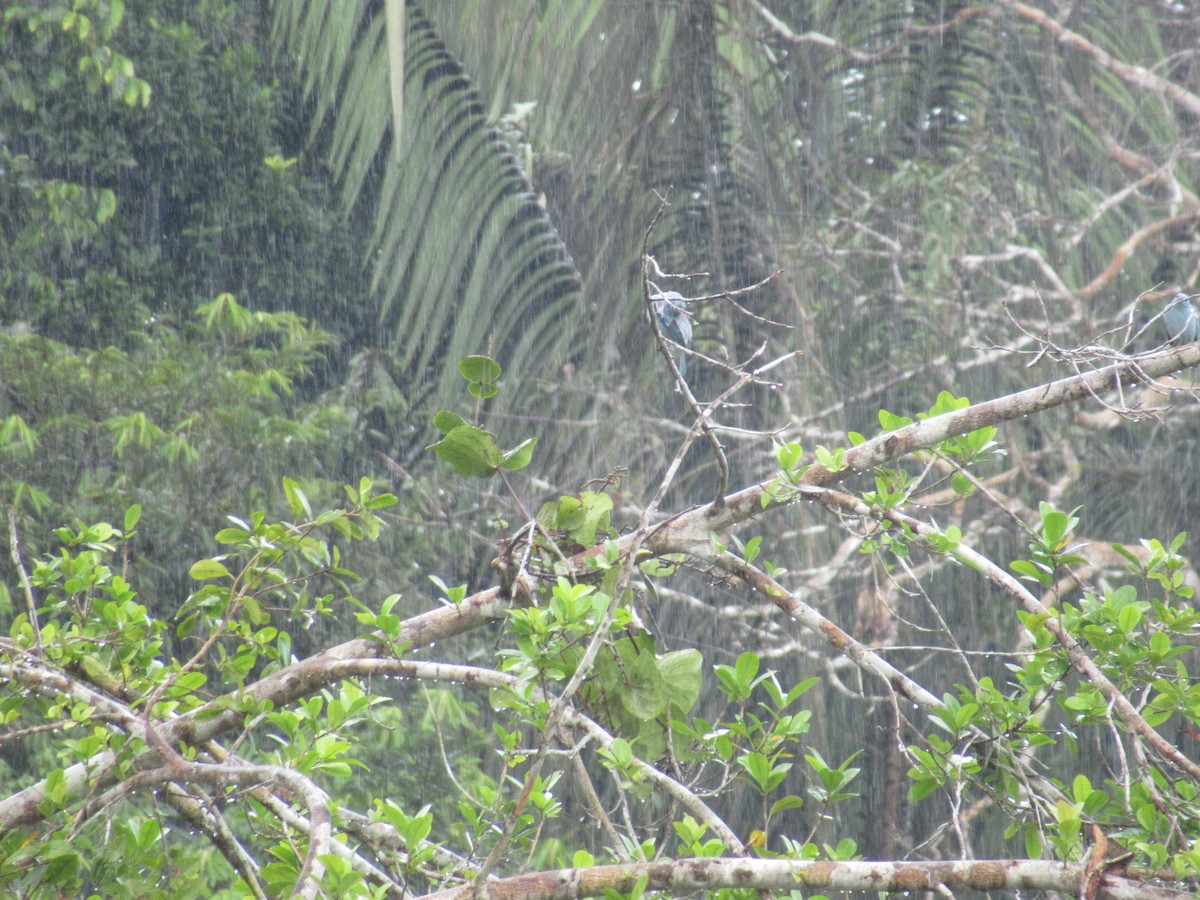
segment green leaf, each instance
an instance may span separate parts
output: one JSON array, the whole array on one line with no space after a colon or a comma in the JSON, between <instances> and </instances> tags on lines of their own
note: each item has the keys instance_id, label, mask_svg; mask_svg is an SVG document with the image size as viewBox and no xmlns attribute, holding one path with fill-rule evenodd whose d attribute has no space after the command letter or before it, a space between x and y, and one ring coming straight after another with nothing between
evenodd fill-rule
<instances>
[{"instance_id":1,"label":"green leaf","mask_svg":"<svg viewBox=\"0 0 1200 900\"><path fill-rule=\"evenodd\" d=\"M926 417L924 414L921 418L931 417L946 413L963 409L968 407L971 403L967 397L957 398L948 391L944 390L939 393L936 403L930 409Z\"/></svg>"},{"instance_id":2,"label":"green leaf","mask_svg":"<svg viewBox=\"0 0 1200 900\"><path fill-rule=\"evenodd\" d=\"M195 580L204 580L223 577L231 577L231 573L219 559L205 559L194 563L189 571L189 576Z\"/></svg>"},{"instance_id":3,"label":"green leaf","mask_svg":"<svg viewBox=\"0 0 1200 900\"><path fill-rule=\"evenodd\" d=\"M898 416L881 409L878 414L879 421L881 426L885 432L897 430L912 424L913 420L911 418Z\"/></svg>"},{"instance_id":4,"label":"green leaf","mask_svg":"<svg viewBox=\"0 0 1200 900\"><path fill-rule=\"evenodd\" d=\"M1030 859L1040 859L1042 854L1043 848L1039 831L1036 825L1031 824L1025 828L1024 835L1026 856Z\"/></svg>"},{"instance_id":5,"label":"green leaf","mask_svg":"<svg viewBox=\"0 0 1200 900\"><path fill-rule=\"evenodd\" d=\"M458 369L461 375L470 382L481 383L495 382L500 377L502 370L500 365L494 360L489 357L476 355L467 357L459 362Z\"/></svg>"},{"instance_id":6,"label":"green leaf","mask_svg":"<svg viewBox=\"0 0 1200 900\"><path fill-rule=\"evenodd\" d=\"M644 573L652 577L669 577L678 571L679 565L683 563L686 558L684 554L669 554L663 557L647 559L639 564Z\"/></svg>"},{"instance_id":7,"label":"green leaf","mask_svg":"<svg viewBox=\"0 0 1200 900\"><path fill-rule=\"evenodd\" d=\"M185 673L177 678L172 685L172 695L179 693L187 693L200 689L207 681L207 676L203 673L194 671Z\"/></svg>"},{"instance_id":8,"label":"green leaf","mask_svg":"<svg viewBox=\"0 0 1200 900\"><path fill-rule=\"evenodd\" d=\"M528 438L515 448L504 454L501 467L511 471L517 471L526 467L530 463L534 449L537 444L538 438Z\"/></svg>"},{"instance_id":9,"label":"green leaf","mask_svg":"<svg viewBox=\"0 0 1200 900\"><path fill-rule=\"evenodd\" d=\"M583 491L579 495L562 497L557 507L553 521L553 527L568 532L575 541L584 546L591 546L596 542L598 530L608 534L610 527L610 516L613 504L610 496L601 492Z\"/></svg>"},{"instance_id":10,"label":"green leaf","mask_svg":"<svg viewBox=\"0 0 1200 900\"><path fill-rule=\"evenodd\" d=\"M1034 581L1044 587L1049 587L1053 580L1053 574L1043 566L1027 560L1015 560L1010 563L1010 569L1027 579Z\"/></svg>"},{"instance_id":11,"label":"green leaf","mask_svg":"<svg viewBox=\"0 0 1200 900\"><path fill-rule=\"evenodd\" d=\"M857 853L857 844L853 839L848 837L840 840L834 848L825 847L826 852L833 860L851 860Z\"/></svg>"},{"instance_id":12,"label":"green leaf","mask_svg":"<svg viewBox=\"0 0 1200 900\"><path fill-rule=\"evenodd\" d=\"M456 473L470 477L491 478L505 461L491 434L475 426L463 425L451 429L442 440L431 446L438 457L450 463Z\"/></svg>"},{"instance_id":13,"label":"green leaf","mask_svg":"<svg viewBox=\"0 0 1200 900\"><path fill-rule=\"evenodd\" d=\"M632 749L628 741L621 738L615 738L609 751L612 758L618 765L624 767L630 765L633 759Z\"/></svg>"},{"instance_id":14,"label":"green leaf","mask_svg":"<svg viewBox=\"0 0 1200 900\"><path fill-rule=\"evenodd\" d=\"M282 172L294 166L298 161L297 157L284 158L281 154L276 153L263 159L264 164L273 171L278 172Z\"/></svg>"},{"instance_id":15,"label":"green leaf","mask_svg":"<svg viewBox=\"0 0 1200 900\"><path fill-rule=\"evenodd\" d=\"M1043 516L1043 535L1046 545L1052 550L1057 549L1066 533L1068 522L1067 514L1057 511L1053 511Z\"/></svg>"},{"instance_id":16,"label":"green leaf","mask_svg":"<svg viewBox=\"0 0 1200 900\"><path fill-rule=\"evenodd\" d=\"M112 217L116 210L117 202L115 193L110 189L107 188L100 191L95 218L98 225L103 225Z\"/></svg>"},{"instance_id":17,"label":"green leaf","mask_svg":"<svg viewBox=\"0 0 1200 900\"><path fill-rule=\"evenodd\" d=\"M743 557L748 565L752 565L755 558L757 558L762 540L762 536L755 536L746 543L743 553Z\"/></svg>"},{"instance_id":18,"label":"green leaf","mask_svg":"<svg viewBox=\"0 0 1200 900\"><path fill-rule=\"evenodd\" d=\"M1121 631L1127 636L1136 629L1142 618L1142 612L1136 605L1130 604L1121 609L1118 615L1118 623Z\"/></svg>"},{"instance_id":19,"label":"green leaf","mask_svg":"<svg viewBox=\"0 0 1200 900\"><path fill-rule=\"evenodd\" d=\"M844 448L836 448L832 450L823 446L818 445L815 450L815 456L817 463L832 472L839 472L845 467L844 457L845 453Z\"/></svg>"},{"instance_id":20,"label":"green leaf","mask_svg":"<svg viewBox=\"0 0 1200 900\"><path fill-rule=\"evenodd\" d=\"M664 682L671 705L678 715L686 715L698 701L702 685L702 674L703 658L701 653L693 648L665 653L657 662L658 669Z\"/></svg>"},{"instance_id":21,"label":"green leaf","mask_svg":"<svg viewBox=\"0 0 1200 900\"><path fill-rule=\"evenodd\" d=\"M244 615L247 621L256 626L262 626L269 622L269 614L263 608L261 604L256 598L248 594L240 596L244 611Z\"/></svg>"},{"instance_id":22,"label":"green leaf","mask_svg":"<svg viewBox=\"0 0 1200 900\"><path fill-rule=\"evenodd\" d=\"M803 799L795 795L788 795L772 803L769 812L769 816L774 817L777 813L796 808L801 808L804 804Z\"/></svg>"},{"instance_id":23,"label":"green leaf","mask_svg":"<svg viewBox=\"0 0 1200 900\"><path fill-rule=\"evenodd\" d=\"M735 669L739 683L748 687L758 673L761 663L758 655L750 651L744 651L738 658L735 665Z\"/></svg>"},{"instance_id":24,"label":"green leaf","mask_svg":"<svg viewBox=\"0 0 1200 900\"><path fill-rule=\"evenodd\" d=\"M1140 559L1131 551L1122 545L1114 542L1110 547L1129 562L1134 570L1140 572L1142 567Z\"/></svg>"},{"instance_id":25,"label":"green leaf","mask_svg":"<svg viewBox=\"0 0 1200 900\"><path fill-rule=\"evenodd\" d=\"M785 472L791 472L799 466L803 456L803 449L801 444L797 442L785 442L775 447L776 457L780 468Z\"/></svg>"},{"instance_id":26,"label":"green leaf","mask_svg":"<svg viewBox=\"0 0 1200 900\"><path fill-rule=\"evenodd\" d=\"M756 751L743 754L738 760L739 763L751 778L762 788L769 780L771 773L771 763L764 754Z\"/></svg>"},{"instance_id":27,"label":"green leaf","mask_svg":"<svg viewBox=\"0 0 1200 900\"><path fill-rule=\"evenodd\" d=\"M625 689L617 688L618 694L625 709L640 721L648 721L656 718L668 709L668 700L666 689L656 661L650 654L634 651L630 653L622 652Z\"/></svg>"},{"instance_id":28,"label":"green leaf","mask_svg":"<svg viewBox=\"0 0 1200 900\"><path fill-rule=\"evenodd\" d=\"M394 495L390 493L381 493L370 498L364 505L366 509L375 510L389 507L395 505L399 502L398 498Z\"/></svg>"},{"instance_id":29,"label":"green leaf","mask_svg":"<svg viewBox=\"0 0 1200 900\"><path fill-rule=\"evenodd\" d=\"M286 498L293 515L298 517L303 516L312 519L312 509L306 496L295 481L289 477L283 477L282 484Z\"/></svg>"},{"instance_id":30,"label":"green leaf","mask_svg":"<svg viewBox=\"0 0 1200 900\"><path fill-rule=\"evenodd\" d=\"M464 418L453 412L446 410L441 410L434 415L434 424L444 436L457 428L469 425Z\"/></svg>"},{"instance_id":31,"label":"green leaf","mask_svg":"<svg viewBox=\"0 0 1200 900\"><path fill-rule=\"evenodd\" d=\"M775 763L765 755L757 750L742 754L738 759L739 763L751 778L760 792L765 795L776 788L782 783L791 767L791 763Z\"/></svg>"},{"instance_id":32,"label":"green leaf","mask_svg":"<svg viewBox=\"0 0 1200 900\"><path fill-rule=\"evenodd\" d=\"M914 781L908 793L908 799L913 802L917 802L926 798L931 795L937 790L939 786L936 780L929 778L925 778Z\"/></svg>"}]
</instances>

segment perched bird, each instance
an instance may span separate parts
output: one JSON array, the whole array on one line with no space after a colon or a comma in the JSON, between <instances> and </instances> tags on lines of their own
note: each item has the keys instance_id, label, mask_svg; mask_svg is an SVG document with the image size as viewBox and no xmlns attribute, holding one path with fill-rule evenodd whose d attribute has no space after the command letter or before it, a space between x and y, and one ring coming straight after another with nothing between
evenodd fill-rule
<instances>
[{"instance_id":1,"label":"perched bird","mask_svg":"<svg viewBox=\"0 0 1200 900\"><path fill-rule=\"evenodd\" d=\"M1162 320L1167 331L1168 341L1182 343L1195 342L1200 336L1200 316L1191 302L1191 297L1187 294L1179 292L1167 303L1162 314Z\"/></svg>"},{"instance_id":2,"label":"perched bird","mask_svg":"<svg viewBox=\"0 0 1200 900\"><path fill-rule=\"evenodd\" d=\"M686 299L676 291L658 291L651 295L655 315L660 329L664 337L673 342L684 347L690 346L692 335L692 323L686 311ZM678 363L680 374L686 375L687 354L681 354Z\"/></svg>"}]
</instances>

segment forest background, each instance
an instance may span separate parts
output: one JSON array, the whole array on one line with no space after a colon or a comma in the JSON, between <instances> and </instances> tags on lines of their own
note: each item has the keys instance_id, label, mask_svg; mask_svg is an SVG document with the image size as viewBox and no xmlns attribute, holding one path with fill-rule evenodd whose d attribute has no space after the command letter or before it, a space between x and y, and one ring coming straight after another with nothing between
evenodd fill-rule
<instances>
[{"instance_id":1,"label":"forest background","mask_svg":"<svg viewBox=\"0 0 1200 900\"><path fill-rule=\"evenodd\" d=\"M557 869L616 868L588 890L791 888L814 861L843 866L796 891L878 888L1185 892L1197 883L1199 689L1193 681L1195 515L1200 492L1194 346L1163 348L1162 302L1200 276L1197 196L1200 10L1162 3L852 3L746 0L377 3L82 0L0 4L0 483L8 550L1 562L0 880L21 895L396 896ZM682 292L695 326L685 380L646 312L655 290ZM770 878L639 864L696 858L786 864ZM933 864L1005 860L1003 874Z\"/></svg>"}]
</instances>

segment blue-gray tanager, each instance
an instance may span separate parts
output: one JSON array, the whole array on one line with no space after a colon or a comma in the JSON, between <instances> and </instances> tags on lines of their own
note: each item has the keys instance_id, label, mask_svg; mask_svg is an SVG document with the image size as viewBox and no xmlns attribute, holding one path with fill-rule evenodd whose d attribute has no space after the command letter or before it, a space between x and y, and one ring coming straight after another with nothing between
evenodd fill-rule
<instances>
[{"instance_id":1,"label":"blue-gray tanager","mask_svg":"<svg viewBox=\"0 0 1200 900\"><path fill-rule=\"evenodd\" d=\"M692 323L686 312L686 300L683 295L675 291L659 291L651 295L655 315L660 329L664 337L673 342L684 347L690 346L692 335ZM686 375L687 354L681 354L677 364L681 375Z\"/></svg>"},{"instance_id":2,"label":"blue-gray tanager","mask_svg":"<svg viewBox=\"0 0 1200 900\"><path fill-rule=\"evenodd\" d=\"M1191 296L1180 291L1166 305L1162 314L1162 320L1167 331L1168 341L1182 343L1195 342L1200 335L1200 316L1191 302Z\"/></svg>"}]
</instances>

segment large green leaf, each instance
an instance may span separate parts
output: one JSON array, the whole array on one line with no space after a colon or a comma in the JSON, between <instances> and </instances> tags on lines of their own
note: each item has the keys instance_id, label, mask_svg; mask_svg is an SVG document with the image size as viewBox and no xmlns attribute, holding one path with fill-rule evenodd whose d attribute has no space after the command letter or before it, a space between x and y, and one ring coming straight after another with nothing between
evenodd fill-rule
<instances>
[{"instance_id":1,"label":"large green leaf","mask_svg":"<svg viewBox=\"0 0 1200 900\"><path fill-rule=\"evenodd\" d=\"M416 4L408 4L403 114L398 140L391 126L388 50L382 10L373 4L312 1L275 4L275 38L278 46L297 58L314 108L314 126L341 187L346 215L370 214L373 223L362 261L371 267L376 341L398 361L407 397L431 393L438 403L448 404L459 387L453 365L459 358L487 352L499 359L515 378L548 374L564 361L568 336L580 310L580 278L563 244L498 130L487 121L479 94Z\"/></svg>"}]
</instances>

